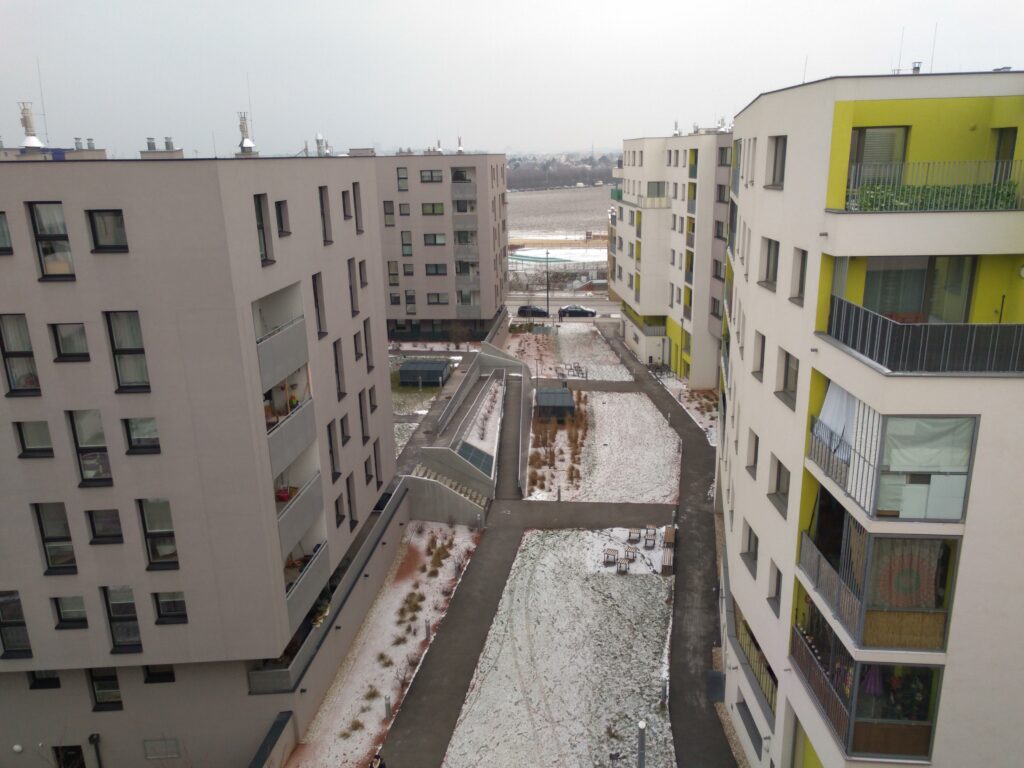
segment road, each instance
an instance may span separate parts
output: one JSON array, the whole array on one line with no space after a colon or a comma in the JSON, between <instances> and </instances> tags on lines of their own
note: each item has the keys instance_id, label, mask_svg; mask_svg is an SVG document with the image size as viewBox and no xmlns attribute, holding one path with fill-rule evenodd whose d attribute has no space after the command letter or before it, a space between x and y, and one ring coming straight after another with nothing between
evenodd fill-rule
<instances>
[{"instance_id":1,"label":"road","mask_svg":"<svg viewBox=\"0 0 1024 768\"><path fill-rule=\"evenodd\" d=\"M550 297L551 315L556 316L558 307L573 303L578 303L595 310L603 317L621 311L619 302L609 300L606 293L594 293L580 292L575 294L571 291L552 291ZM546 306L545 292L542 290L528 293L520 292L511 292L506 295L505 303L513 317L518 306L525 304L534 304L542 307Z\"/></svg>"}]
</instances>

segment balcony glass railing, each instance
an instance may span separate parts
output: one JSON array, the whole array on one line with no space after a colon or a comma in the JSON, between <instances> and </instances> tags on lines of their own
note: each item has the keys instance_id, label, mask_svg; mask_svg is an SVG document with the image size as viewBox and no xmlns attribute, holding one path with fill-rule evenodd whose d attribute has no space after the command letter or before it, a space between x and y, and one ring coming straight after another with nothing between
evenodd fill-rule
<instances>
[{"instance_id":1,"label":"balcony glass railing","mask_svg":"<svg viewBox=\"0 0 1024 768\"><path fill-rule=\"evenodd\" d=\"M1023 210L1021 187L1024 180L1024 161L980 161L969 161L867 163L850 165L845 206L847 211L868 212L976 211Z\"/></svg>"},{"instance_id":2,"label":"balcony glass railing","mask_svg":"<svg viewBox=\"0 0 1024 768\"><path fill-rule=\"evenodd\" d=\"M833 295L830 299L830 309L827 332L829 336L852 350L894 373L1024 373L1024 325L1015 324L923 323L901 323Z\"/></svg>"}]
</instances>

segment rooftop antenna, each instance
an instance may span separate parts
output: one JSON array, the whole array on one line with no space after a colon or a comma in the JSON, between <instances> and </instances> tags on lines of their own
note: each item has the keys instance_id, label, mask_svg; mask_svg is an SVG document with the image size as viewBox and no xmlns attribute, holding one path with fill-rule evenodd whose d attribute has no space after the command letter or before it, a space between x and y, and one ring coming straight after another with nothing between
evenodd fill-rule
<instances>
[{"instance_id":1,"label":"rooftop antenna","mask_svg":"<svg viewBox=\"0 0 1024 768\"><path fill-rule=\"evenodd\" d=\"M805 60L803 72L803 77L802 82L806 84L806 79L808 60L809 56L805 54Z\"/></svg>"},{"instance_id":2,"label":"rooftop antenna","mask_svg":"<svg viewBox=\"0 0 1024 768\"><path fill-rule=\"evenodd\" d=\"M677 137L681 135L680 133L678 121L677 119L674 123L673 136Z\"/></svg>"},{"instance_id":3,"label":"rooftop antenna","mask_svg":"<svg viewBox=\"0 0 1024 768\"><path fill-rule=\"evenodd\" d=\"M250 136L250 132L247 112L238 112L239 122L239 127L241 138L239 145L240 152L244 154L249 154L253 153L255 146Z\"/></svg>"},{"instance_id":4,"label":"rooftop antenna","mask_svg":"<svg viewBox=\"0 0 1024 768\"><path fill-rule=\"evenodd\" d=\"M457 136L458 140L457 154L463 154L464 150L461 136Z\"/></svg>"},{"instance_id":5,"label":"rooftop antenna","mask_svg":"<svg viewBox=\"0 0 1024 768\"><path fill-rule=\"evenodd\" d=\"M933 41L930 59L930 64L929 71L930 73L934 72L934 66L935 52L937 33L938 22L936 21L934 26L933 35Z\"/></svg>"},{"instance_id":6,"label":"rooftop antenna","mask_svg":"<svg viewBox=\"0 0 1024 768\"><path fill-rule=\"evenodd\" d=\"M896 73L899 74L902 68L902 54L904 39L905 27L901 27L901 33Z\"/></svg>"},{"instance_id":7,"label":"rooftop antenna","mask_svg":"<svg viewBox=\"0 0 1024 768\"><path fill-rule=\"evenodd\" d=\"M37 76L39 88L42 113L41 113L44 123L44 132L46 139L46 143L50 144L50 138L48 132L48 125L42 84L40 62L37 56Z\"/></svg>"},{"instance_id":8,"label":"rooftop antenna","mask_svg":"<svg viewBox=\"0 0 1024 768\"><path fill-rule=\"evenodd\" d=\"M42 149L44 146L37 136L34 121L32 109L32 102L18 102L21 115L20 122L24 129L25 137L22 142L21 147L28 149Z\"/></svg>"},{"instance_id":9,"label":"rooftop antenna","mask_svg":"<svg viewBox=\"0 0 1024 768\"><path fill-rule=\"evenodd\" d=\"M250 121L249 120L251 135L254 136L254 114L252 106L252 102L250 82L249 74L248 71L246 75L247 85L247 91L249 111Z\"/></svg>"}]
</instances>

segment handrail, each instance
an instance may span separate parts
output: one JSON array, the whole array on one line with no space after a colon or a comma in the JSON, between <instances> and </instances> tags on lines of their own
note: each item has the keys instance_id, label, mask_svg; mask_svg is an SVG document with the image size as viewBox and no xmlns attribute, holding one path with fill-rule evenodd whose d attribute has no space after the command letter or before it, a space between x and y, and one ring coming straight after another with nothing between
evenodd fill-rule
<instances>
[{"instance_id":1,"label":"handrail","mask_svg":"<svg viewBox=\"0 0 1024 768\"><path fill-rule=\"evenodd\" d=\"M800 538L799 566L835 613L854 639L858 640L858 627L862 605L862 601L845 582L816 546L806 531L802 531Z\"/></svg>"},{"instance_id":2,"label":"handrail","mask_svg":"<svg viewBox=\"0 0 1024 768\"><path fill-rule=\"evenodd\" d=\"M321 473L319 468L297 491L293 497L283 506L277 516L278 520L282 519L304 493L309 488L320 479Z\"/></svg>"},{"instance_id":3,"label":"handrail","mask_svg":"<svg viewBox=\"0 0 1024 768\"><path fill-rule=\"evenodd\" d=\"M258 344L296 324L300 321L304 320L304 315L300 315L287 321L286 322L275 327L262 335L257 337L256 342Z\"/></svg>"},{"instance_id":4,"label":"handrail","mask_svg":"<svg viewBox=\"0 0 1024 768\"><path fill-rule=\"evenodd\" d=\"M957 161L895 162L883 163L854 163L849 168L845 207L847 211L876 212L965 211L1024 210L1021 188L1024 177L1024 161L963 160Z\"/></svg>"},{"instance_id":5,"label":"handrail","mask_svg":"<svg viewBox=\"0 0 1024 768\"><path fill-rule=\"evenodd\" d=\"M846 750L850 719L850 712L829 681L825 671L817 661L813 652L798 629L795 625L791 631L791 649L790 656L804 679L805 683L835 734L844 752Z\"/></svg>"}]
</instances>

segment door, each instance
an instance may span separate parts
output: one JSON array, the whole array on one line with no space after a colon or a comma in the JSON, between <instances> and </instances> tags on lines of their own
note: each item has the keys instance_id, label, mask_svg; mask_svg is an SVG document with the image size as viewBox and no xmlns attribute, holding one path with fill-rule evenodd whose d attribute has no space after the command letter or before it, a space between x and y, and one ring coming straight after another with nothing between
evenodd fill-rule
<instances>
[{"instance_id":1,"label":"door","mask_svg":"<svg viewBox=\"0 0 1024 768\"><path fill-rule=\"evenodd\" d=\"M995 183L1007 181L1011 176L1015 147L1017 139L1017 127L1012 127L996 129L996 149L994 179Z\"/></svg>"}]
</instances>

